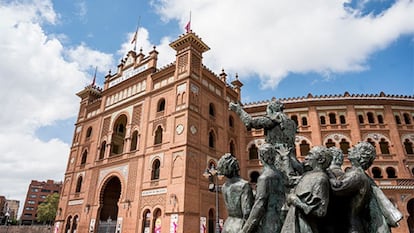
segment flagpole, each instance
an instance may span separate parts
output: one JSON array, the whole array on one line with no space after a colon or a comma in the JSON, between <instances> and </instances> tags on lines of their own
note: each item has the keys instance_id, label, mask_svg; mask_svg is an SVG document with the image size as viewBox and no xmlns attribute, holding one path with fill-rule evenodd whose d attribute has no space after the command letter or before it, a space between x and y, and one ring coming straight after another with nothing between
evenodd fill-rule
<instances>
[{"instance_id":1,"label":"flagpole","mask_svg":"<svg viewBox=\"0 0 414 233\"><path fill-rule=\"evenodd\" d=\"M140 20L141 16L139 16L138 23L136 30L135 37L137 38L135 38L133 51L136 52L136 48L138 36L138 32L140 24Z\"/></svg>"},{"instance_id":2,"label":"flagpole","mask_svg":"<svg viewBox=\"0 0 414 233\"><path fill-rule=\"evenodd\" d=\"M185 25L186 33L189 33L191 30L191 11L190 9L189 20L186 26Z\"/></svg>"},{"instance_id":3,"label":"flagpole","mask_svg":"<svg viewBox=\"0 0 414 233\"><path fill-rule=\"evenodd\" d=\"M96 78L97 71L97 67L96 65L94 76L92 83L91 87L92 85L92 87L95 86Z\"/></svg>"}]
</instances>

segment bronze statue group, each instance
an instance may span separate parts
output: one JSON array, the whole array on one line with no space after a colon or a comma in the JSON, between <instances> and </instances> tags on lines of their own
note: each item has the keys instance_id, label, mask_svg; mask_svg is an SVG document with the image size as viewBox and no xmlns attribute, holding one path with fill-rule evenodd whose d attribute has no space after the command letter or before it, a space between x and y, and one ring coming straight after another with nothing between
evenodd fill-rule
<instances>
[{"instance_id":1,"label":"bronze statue group","mask_svg":"<svg viewBox=\"0 0 414 233\"><path fill-rule=\"evenodd\" d=\"M239 167L237 159L231 154L224 154L218 162L218 171L227 178L222 189L228 215L221 233L389 233L391 227L396 227L403 216L383 193L375 183L365 172L372 164L376 155L374 146L367 142L360 142L350 149L347 157L352 166L344 172L341 167L344 155L340 149L333 147L316 146L311 149L303 162L297 160L294 152L295 146L296 124L283 113L283 104L278 101L272 100L267 107L266 115L261 117L252 117L243 110L240 105L231 102L228 108L238 114L247 128L265 129L265 143L259 146L259 158L263 166L262 172L257 181L254 193L248 182L239 176Z\"/></svg>"}]
</instances>

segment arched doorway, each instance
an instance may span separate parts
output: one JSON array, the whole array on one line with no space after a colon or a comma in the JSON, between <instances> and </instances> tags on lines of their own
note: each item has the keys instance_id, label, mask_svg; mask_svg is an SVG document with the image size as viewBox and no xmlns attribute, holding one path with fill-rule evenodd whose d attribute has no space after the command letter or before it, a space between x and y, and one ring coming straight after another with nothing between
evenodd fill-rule
<instances>
[{"instance_id":1,"label":"arched doorway","mask_svg":"<svg viewBox=\"0 0 414 233\"><path fill-rule=\"evenodd\" d=\"M209 210L208 225L208 233L214 233L215 231L215 217L214 210L212 209Z\"/></svg>"},{"instance_id":2,"label":"arched doorway","mask_svg":"<svg viewBox=\"0 0 414 233\"><path fill-rule=\"evenodd\" d=\"M101 191L100 198L100 207L99 220L98 233L115 233L118 213L118 204L121 193L121 183L118 177L113 177L108 180L104 186Z\"/></svg>"},{"instance_id":3,"label":"arched doorway","mask_svg":"<svg viewBox=\"0 0 414 233\"><path fill-rule=\"evenodd\" d=\"M156 209L154 212L154 217L153 215L154 222L154 226L152 227L154 227L152 232L157 233L161 233L161 228L162 222L161 215L161 211L160 209Z\"/></svg>"},{"instance_id":4,"label":"arched doorway","mask_svg":"<svg viewBox=\"0 0 414 233\"><path fill-rule=\"evenodd\" d=\"M151 222L151 211L147 209L147 210L144 211L143 218L142 229L142 233L146 233L150 232Z\"/></svg>"},{"instance_id":5,"label":"arched doorway","mask_svg":"<svg viewBox=\"0 0 414 233\"><path fill-rule=\"evenodd\" d=\"M408 219L407 217L407 222L409 230L409 233L414 233L414 198L407 203L407 211L409 215Z\"/></svg>"},{"instance_id":6,"label":"arched doorway","mask_svg":"<svg viewBox=\"0 0 414 233\"><path fill-rule=\"evenodd\" d=\"M65 231L65 233L70 232L72 221L72 216L69 216L66 222L65 229L64 233Z\"/></svg>"},{"instance_id":7,"label":"arched doorway","mask_svg":"<svg viewBox=\"0 0 414 233\"><path fill-rule=\"evenodd\" d=\"M78 221L78 217L76 214L75 217L73 219L71 231L72 233L76 233L77 231Z\"/></svg>"}]
</instances>

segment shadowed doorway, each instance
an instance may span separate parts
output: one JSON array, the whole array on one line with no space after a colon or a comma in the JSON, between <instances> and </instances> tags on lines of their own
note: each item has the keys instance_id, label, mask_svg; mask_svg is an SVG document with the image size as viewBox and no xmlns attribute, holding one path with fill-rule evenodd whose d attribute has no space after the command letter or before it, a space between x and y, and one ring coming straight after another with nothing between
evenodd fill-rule
<instances>
[{"instance_id":1,"label":"shadowed doorway","mask_svg":"<svg viewBox=\"0 0 414 233\"><path fill-rule=\"evenodd\" d=\"M121 184L120 180L116 177L111 177L106 183L103 188L101 192L100 199L100 207L99 220L98 233L115 233L116 229L116 225L118 214L118 202L120 197L121 191Z\"/></svg>"}]
</instances>

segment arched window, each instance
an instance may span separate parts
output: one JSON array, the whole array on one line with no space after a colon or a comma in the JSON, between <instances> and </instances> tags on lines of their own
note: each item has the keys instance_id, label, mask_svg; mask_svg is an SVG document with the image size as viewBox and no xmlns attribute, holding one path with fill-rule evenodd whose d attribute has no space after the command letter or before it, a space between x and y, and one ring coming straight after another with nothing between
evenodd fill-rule
<instances>
[{"instance_id":1,"label":"arched window","mask_svg":"<svg viewBox=\"0 0 414 233\"><path fill-rule=\"evenodd\" d=\"M403 116L405 124L411 124L411 122L410 115L408 113L404 113Z\"/></svg>"},{"instance_id":2,"label":"arched window","mask_svg":"<svg viewBox=\"0 0 414 233\"><path fill-rule=\"evenodd\" d=\"M91 137L92 133L92 127L90 127L87 129L86 136L87 139Z\"/></svg>"},{"instance_id":3,"label":"arched window","mask_svg":"<svg viewBox=\"0 0 414 233\"><path fill-rule=\"evenodd\" d=\"M336 114L334 113L329 113L329 120L330 124L336 124L337 123L336 120Z\"/></svg>"},{"instance_id":4,"label":"arched window","mask_svg":"<svg viewBox=\"0 0 414 233\"><path fill-rule=\"evenodd\" d=\"M331 147L335 147L336 146L335 142L332 141L332 139L328 139L328 140L325 145L326 145L327 148Z\"/></svg>"},{"instance_id":5,"label":"arched window","mask_svg":"<svg viewBox=\"0 0 414 233\"><path fill-rule=\"evenodd\" d=\"M301 156L305 157L308 153L310 150L310 145L304 140L303 140L300 145L300 152Z\"/></svg>"},{"instance_id":6,"label":"arched window","mask_svg":"<svg viewBox=\"0 0 414 233\"><path fill-rule=\"evenodd\" d=\"M215 148L215 143L216 139L215 135L213 131L210 131L209 134L209 147L211 148Z\"/></svg>"},{"instance_id":7,"label":"arched window","mask_svg":"<svg viewBox=\"0 0 414 233\"><path fill-rule=\"evenodd\" d=\"M413 147L413 143L408 140L410 139L406 139L404 143L404 147L405 147L406 154L414 154Z\"/></svg>"},{"instance_id":8,"label":"arched window","mask_svg":"<svg viewBox=\"0 0 414 233\"><path fill-rule=\"evenodd\" d=\"M158 126L155 132L154 143L154 145L157 145L162 143L163 135L163 130L161 126Z\"/></svg>"},{"instance_id":9,"label":"arched window","mask_svg":"<svg viewBox=\"0 0 414 233\"><path fill-rule=\"evenodd\" d=\"M342 124L346 124L346 119L344 115L340 115L340 123Z\"/></svg>"},{"instance_id":10,"label":"arched window","mask_svg":"<svg viewBox=\"0 0 414 233\"><path fill-rule=\"evenodd\" d=\"M367 113L368 123L372 124L375 123L374 120L374 114L372 112L369 112Z\"/></svg>"},{"instance_id":11,"label":"arched window","mask_svg":"<svg viewBox=\"0 0 414 233\"><path fill-rule=\"evenodd\" d=\"M375 148L376 148L376 145L374 141L370 138L368 138L367 141L369 143Z\"/></svg>"},{"instance_id":12,"label":"arched window","mask_svg":"<svg viewBox=\"0 0 414 233\"><path fill-rule=\"evenodd\" d=\"M81 191L82 184L83 180L82 176L79 176L77 181L76 186L75 192L78 193Z\"/></svg>"},{"instance_id":13,"label":"arched window","mask_svg":"<svg viewBox=\"0 0 414 233\"><path fill-rule=\"evenodd\" d=\"M377 119L379 124L383 124L384 122L383 116L379 114L378 116L377 114Z\"/></svg>"},{"instance_id":14,"label":"arched window","mask_svg":"<svg viewBox=\"0 0 414 233\"><path fill-rule=\"evenodd\" d=\"M249 160L258 159L258 149L255 144L252 144L249 149Z\"/></svg>"},{"instance_id":15,"label":"arched window","mask_svg":"<svg viewBox=\"0 0 414 233\"><path fill-rule=\"evenodd\" d=\"M130 150L133 151L137 149L138 135L138 131L134 131L132 135L131 141Z\"/></svg>"},{"instance_id":16,"label":"arched window","mask_svg":"<svg viewBox=\"0 0 414 233\"><path fill-rule=\"evenodd\" d=\"M208 168L212 169L217 167L217 166L214 160L210 160L208 164Z\"/></svg>"},{"instance_id":17,"label":"arched window","mask_svg":"<svg viewBox=\"0 0 414 233\"><path fill-rule=\"evenodd\" d=\"M229 116L229 127L232 128L234 127L234 118L231 116Z\"/></svg>"},{"instance_id":18,"label":"arched window","mask_svg":"<svg viewBox=\"0 0 414 233\"><path fill-rule=\"evenodd\" d=\"M101 144L99 156L99 160L102 160L103 159L105 155L106 145L106 141L103 141Z\"/></svg>"},{"instance_id":19,"label":"arched window","mask_svg":"<svg viewBox=\"0 0 414 233\"><path fill-rule=\"evenodd\" d=\"M157 112L163 112L165 109L165 99L163 98L159 100L157 106Z\"/></svg>"},{"instance_id":20,"label":"arched window","mask_svg":"<svg viewBox=\"0 0 414 233\"><path fill-rule=\"evenodd\" d=\"M387 167L386 169L387 177L390 178L397 178L396 171L393 167Z\"/></svg>"},{"instance_id":21,"label":"arched window","mask_svg":"<svg viewBox=\"0 0 414 233\"><path fill-rule=\"evenodd\" d=\"M395 118L396 124L400 125L401 124L401 120L399 116L397 115L395 115Z\"/></svg>"},{"instance_id":22,"label":"arched window","mask_svg":"<svg viewBox=\"0 0 414 233\"><path fill-rule=\"evenodd\" d=\"M87 150L85 150L82 155L81 160L80 166L81 165L85 165L87 160L87 154L88 154Z\"/></svg>"},{"instance_id":23,"label":"arched window","mask_svg":"<svg viewBox=\"0 0 414 233\"><path fill-rule=\"evenodd\" d=\"M148 209L144 211L143 216L143 226L142 233L145 233L150 232L151 222L151 214L150 209L149 211Z\"/></svg>"},{"instance_id":24,"label":"arched window","mask_svg":"<svg viewBox=\"0 0 414 233\"><path fill-rule=\"evenodd\" d=\"M308 124L307 118L306 117L302 117L302 126L307 126Z\"/></svg>"},{"instance_id":25,"label":"arched window","mask_svg":"<svg viewBox=\"0 0 414 233\"><path fill-rule=\"evenodd\" d=\"M350 147L349 141L348 143L345 139L342 139L340 143L340 149L341 149L343 154L348 154L348 151Z\"/></svg>"},{"instance_id":26,"label":"arched window","mask_svg":"<svg viewBox=\"0 0 414 233\"><path fill-rule=\"evenodd\" d=\"M230 154L235 155L235 146L233 141L230 141L229 148Z\"/></svg>"},{"instance_id":27,"label":"arched window","mask_svg":"<svg viewBox=\"0 0 414 233\"><path fill-rule=\"evenodd\" d=\"M382 173L380 168L378 167L374 167L371 169L373 176L373 178L381 178L383 177L381 173Z\"/></svg>"},{"instance_id":28,"label":"arched window","mask_svg":"<svg viewBox=\"0 0 414 233\"><path fill-rule=\"evenodd\" d=\"M358 116L359 124L364 124L364 120L363 115L359 114Z\"/></svg>"},{"instance_id":29,"label":"arched window","mask_svg":"<svg viewBox=\"0 0 414 233\"><path fill-rule=\"evenodd\" d=\"M326 123L325 116L320 116L320 123L321 125L325 125Z\"/></svg>"},{"instance_id":30,"label":"arched window","mask_svg":"<svg viewBox=\"0 0 414 233\"><path fill-rule=\"evenodd\" d=\"M298 117L296 115L292 115L291 117L291 121L292 119L294 121L296 125L300 125L298 123Z\"/></svg>"},{"instance_id":31,"label":"arched window","mask_svg":"<svg viewBox=\"0 0 414 233\"><path fill-rule=\"evenodd\" d=\"M159 179L160 173L160 161L159 159L155 159L153 162L152 166L151 179L151 180L155 180Z\"/></svg>"},{"instance_id":32,"label":"arched window","mask_svg":"<svg viewBox=\"0 0 414 233\"><path fill-rule=\"evenodd\" d=\"M213 103L210 103L209 106L209 114L211 117L215 117L215 107Z\"/></svg>"},{"instance_id":33,"label":"arched window","mask_svg":"<svg viewBox=\"0 0 414 233\"><path fill-rule=\"evenodd\" d=\"M390 154L389 149L389 145L387 141L383 138L382 138L379 143L380 145L380 149L382 154Z\"/></svg>"},{"instance_id":34,"label":"arched window","mask_svg":"<svg viewBox=\"0 0 414 233\"><path fill-rule=\"evenodd\" d=\"M112 137L111 148L111 155L114 154L121 154L123 153L125 137L126 133L126 129L125 127L127 123L127 119L126 115L122 115L117 118L117 119L114 124Z\"/></svg>"}]
</instances>

